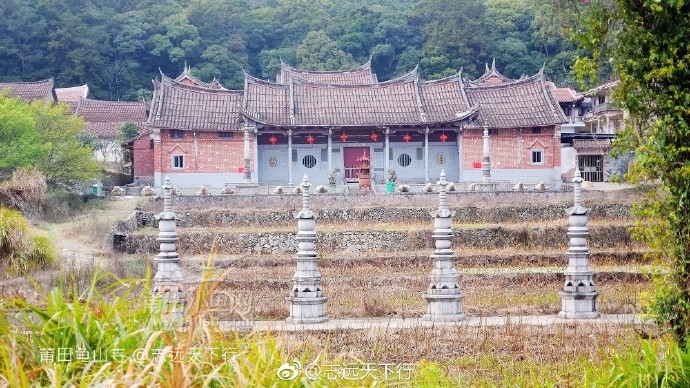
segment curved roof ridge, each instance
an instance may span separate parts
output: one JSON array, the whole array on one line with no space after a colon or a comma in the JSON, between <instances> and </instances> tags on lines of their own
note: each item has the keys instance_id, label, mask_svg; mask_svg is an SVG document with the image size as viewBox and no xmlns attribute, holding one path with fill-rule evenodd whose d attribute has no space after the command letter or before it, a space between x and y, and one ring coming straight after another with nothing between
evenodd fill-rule
<instances>
[{"instance_id":1,"label":"curved roof ridge","mask_svg":"<svg viewBox=\"0 0 690 388\"><path fill-rule=\"evenodd\" d=\"M336 70L307 70L298 68L290 65L286 63L281 60L281 69L288 70L299 73L310 74L332 74L353 72L362 71L371 71L371 56L368 61L363 64L357 66L353 68L348 69Z\"/></svg>"},{"instance_id":2,"label":"curved roof ridge","mask_svg":"<svg viewBox=\"0 0 690 388\"><path fill-rule=\"evenodd\" d=\"M382 85L398 83L402 83L419 80L419 75L418 71L419 65L416 65L412 70L395 78L385 81L376 83Z\"/></svg>"},{"instance_id":3,"label":"curved roof ridge","mask_svg":"<svg viewBox=\"0 0 690 388\"><path fill-rule=\"evenodd\" d=\"M174 81L170 83L163 82L159 82L162 86L169 87L187 89L201 92L218 94L227 93L243 93L243 90L236 89L216 88L211 88L202 86L186 84L184 83L178 82Z\"/></svg>"},{"instance_id":4,"label":"curved roof ridge","mask_svg":"<svg viewBox=\"0 0 690 388\"><path fill-rule=\"evenodd\" d=\"M322 89L359 89L363 88L370 89L388 87L416 82L418 78L409 73L404 76L391 80L383 82L367 84L326 84L302 80L293 78L291 84ZM289 85L277 84L275 85L287 87Z\"/></svg>"},{"instance_id":5,"label":"curved roof ridge","mask_svg":"<svg viewBox=\"0 0 690 388\"><path fill-rule=\"evenodd\" d=\"M288 85L283 83L266 80L253 76L249 74L245 71L244 73L245 77L245 83L251 82L252 83L258 83L286 88Z\"/></svg>"},{"instance_id":6,"label":"curved roof ridge","mask_svg":"<svg viewBox=\"0 0 690 388\"><path fill-rule=\"evenodd\" d=\"M452 75L445 77L436 79L428 80L420 80L421 85L422 84L430 84L448 82L461 82L462 80L462 73L463 69L461 68L462 69L458 72Z\"/></svg>"}]
</instances>

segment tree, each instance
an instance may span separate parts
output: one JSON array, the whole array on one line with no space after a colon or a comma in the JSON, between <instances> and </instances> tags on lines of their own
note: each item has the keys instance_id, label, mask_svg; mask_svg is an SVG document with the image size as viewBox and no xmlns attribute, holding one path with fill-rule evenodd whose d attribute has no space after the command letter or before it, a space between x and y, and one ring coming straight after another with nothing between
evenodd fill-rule
<instances>
[{"instance_id":1,"label":"tree","mask_svg":"<svg viewBox=\"0 0 690 388\"><path fill-rule=\"evenodd\" d=\"M305 37L301 44L296 48L296 57L299 67L308 70L337 70L351 68L357 65L351 55L346 53L329 37L322 31L310 31Z\"/></svg>"},{"instance_id":2,"label":"tree","mask_svg":"<svg viewBox=\"0 0 690 388\"><path fill-rule=\"evenodd\" d=\"M42 173L50 184L65 184L92 179L100 175L101 165L95 161L91 148L79 140L85 124L82 118L67 113L67 108L64 104L54 105L44 101L37 101L27 104L0 94L0 170L12 172L20 168L34 168Z\"/></svg>"},{"instance_id":3,"label":"tree","mask_svg":"<svg viewBox=\"0 0 690 388\"><path fill-rule=\"evenodd\" d=\"M583 3L569 3L578 13L578 18L584 28L573 33L581 48L588 50L588 56L581 59L581 65L586 64L587 76L596 77L602 67L611 66L621 81L614 94L615 100L630 113L626 127L616 140L618 152L633 150L636 158L627 178L635 182L654 182L659 183L637 210L641 221L635 229L636 236L647 243L656 259L668 269L655 277L655 295L650 308L658 323L666 323L682 346L690 344L690 108L690 46L687 41L690 28L690 3L682 0L595 0Z\"/></svg>"}]
</instances>

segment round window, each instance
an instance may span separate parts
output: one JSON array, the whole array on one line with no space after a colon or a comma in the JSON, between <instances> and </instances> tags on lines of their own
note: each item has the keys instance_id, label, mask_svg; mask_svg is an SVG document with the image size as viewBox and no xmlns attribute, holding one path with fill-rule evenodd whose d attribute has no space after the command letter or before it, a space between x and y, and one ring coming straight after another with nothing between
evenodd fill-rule
<instances>
[{"instance_id":1,"label":"round window","mask_svg":"<svg viewBox=\"0 0 690 388\"><path fill-rule=\"evenodd\" d=\"M306 155L302 160L302 164L307 168L312 168L316 165L317 161L315 156L311 155Z\"/></svg>"},{"instance_id":2,"label":"round window","mask_svg":"<svg viewBox=\"0 0 690 388\"><path fill-rule=\"evenodd\" d=\"M443 154L437 154L435 159L437 164L439 165L443 165L444 164L446 160L446 156Z\"/></svg>"},{"instance_id":3,"label":"round window","mask_svg":"<svg viewBox=\"0 0 690 388\"><path fill-rule=\"evenodd\" d=\"M400 166L405 167L409 166L411 163L411 156L405 153L399 155L398 159L397 159Z\"/></svg>"},{"instance_id":4,"label":"round window","mask_svg":"<svg viewBox=\"0 0 690 388\"><path fill-rule=\"evenodd\" d=\"M270 167L276 167L278 164L278 160L276 156L272 156L268 158L268 163Z\"/></svg>"}]
</instances>

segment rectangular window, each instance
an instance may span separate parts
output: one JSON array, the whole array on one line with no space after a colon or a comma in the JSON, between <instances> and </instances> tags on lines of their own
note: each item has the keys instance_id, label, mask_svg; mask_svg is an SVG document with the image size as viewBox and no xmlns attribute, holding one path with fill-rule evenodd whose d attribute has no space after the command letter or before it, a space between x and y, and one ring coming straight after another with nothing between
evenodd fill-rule
<instances>
[{"instance_id":1,"label":"rectangular window","mask_svg":"<svg viewBox=\"0 0 690 388\"><path fill-rule=\"evenodd\" d=\"M424 149L422 148L416 148L416 159L419 160L423 160L424 158Z\"/></svg>"},{"instance_id":2,"label":"rectangular window","mask_svg":"<svg viewBox=\"0 0 690 388\"><path fill-rule=\"evenodd\" d=\"M174 130L170 130L170 138L177 139L182 139L184 134L183 133L183 132L184 131L172 129Z\"/></svg>"},{"instance_id":3,"label":"rectangular window","mask_svg":"<svg viewBox=\"0 0 690 388\"><path fill-rule=\"evenodd\" d=\"M297 152L297 150L293 149L292 152L291 159L292 157L292 162L297 162L298 157Z\"/></svg>"},{"instance_id":4,"label":"rectangular window","mask_svg":"<svg viewBox=\"0 0 690 388\"><path fill-rule=\"evenodd\" d=\"M377 153L381 153L383 152L383 148L374 148L374 152Z\"/></svg>"},{"instance_id":5,"label":"rectangular window","mask_svg":"<svg viewBox=\"0 0 690 388\"><path fill-rule=\"evenodd\" d=\"M393 161L391 160L393 160L393 149L391 148L389 148L389 160Z\"/></svg>"},{"instance_id":6,"label":"rectangular window","mask_svg":"<svg viewBox=\"0 0 690 388\"><path fill-rule=\"evenodd\" d=\"M218 137L221 138L233 138L234 134L233 132L225 131L219 131L218 133Z\"/></svg>"},{"instance_id":7,"label":"rectangular window","mask_svg":"<svg viewBox=\"0 0 690 388\"><path fill-rule=\"evenodd\" d=\"M544 151L542 150L532 150L531 153L531 164L535 164L539 165L544 164Z\"/></svg>"},{"instance_id":8,"label":"rectangular window","mask_svg":"<svg viewBox=\"0 0 690 388\"><path fill-rule=\"evenodd\" d=\"M320 158L321 156L321 162L328 162L328 150L326 149L321 149L321 153Z\"/></svg>"},{"instance_id":9,"label":"rectangular window","mask_svg":"<svg viewBox=\"0 0 690 388\"><path fill-rule=\"evenodd\" d=\"M531 131L533 135L534 134L542 134L542 128L540 127L532 127Z\"/></svg>"},{"instance_id":10,"label":"rectangular window","mask_svg":"<svg viewBox=\"0 0 690 388\"><path fill-rule=\"evenodd\" d=\"M172 158L172 168L177 169L183 169L184 167L184 156L182 155L173 155Z\"/></svg>"}]
</instances>

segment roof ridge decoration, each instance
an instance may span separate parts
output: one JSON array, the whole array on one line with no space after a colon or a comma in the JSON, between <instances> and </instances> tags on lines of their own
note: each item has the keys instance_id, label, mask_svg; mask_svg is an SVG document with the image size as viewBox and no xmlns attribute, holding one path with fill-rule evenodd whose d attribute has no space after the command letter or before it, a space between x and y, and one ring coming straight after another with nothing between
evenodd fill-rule
<instances>
[{"instance_id":1,"label":"roof ridge decoration","mask_svg":"<svg viewBox=\"0 0 690 388\"><path fill-rule=\"evenodd\" d=\"M492 61L491 67L489 67L488 63L485 63L485 73L473 81L468 79L468 84L495 84L509 82L514 81L514 80L501 74L496 68L496 61L495 56Z\"/></svg>"},{"instance_id":2,"label":"roof ridge decoration","mask_svg":"<svg viewBox=\"0 0 690 388\"><path fill-rule=\"evenodd\" d=\"M183 84L187 86L195 86L200 88L209 89L222 89L229 90L223 86L218 79L214 77L212 81L208 82L205 82L196 77L192 75L191 70L191 66L189 66L185 60L184 65L182 73L175 78L170 77L165 74L159 66L159 71L161 75L161 78L164 83L168 83ZM186 80L187 82L183 82Z\"/></svg>"}]
</instances>

